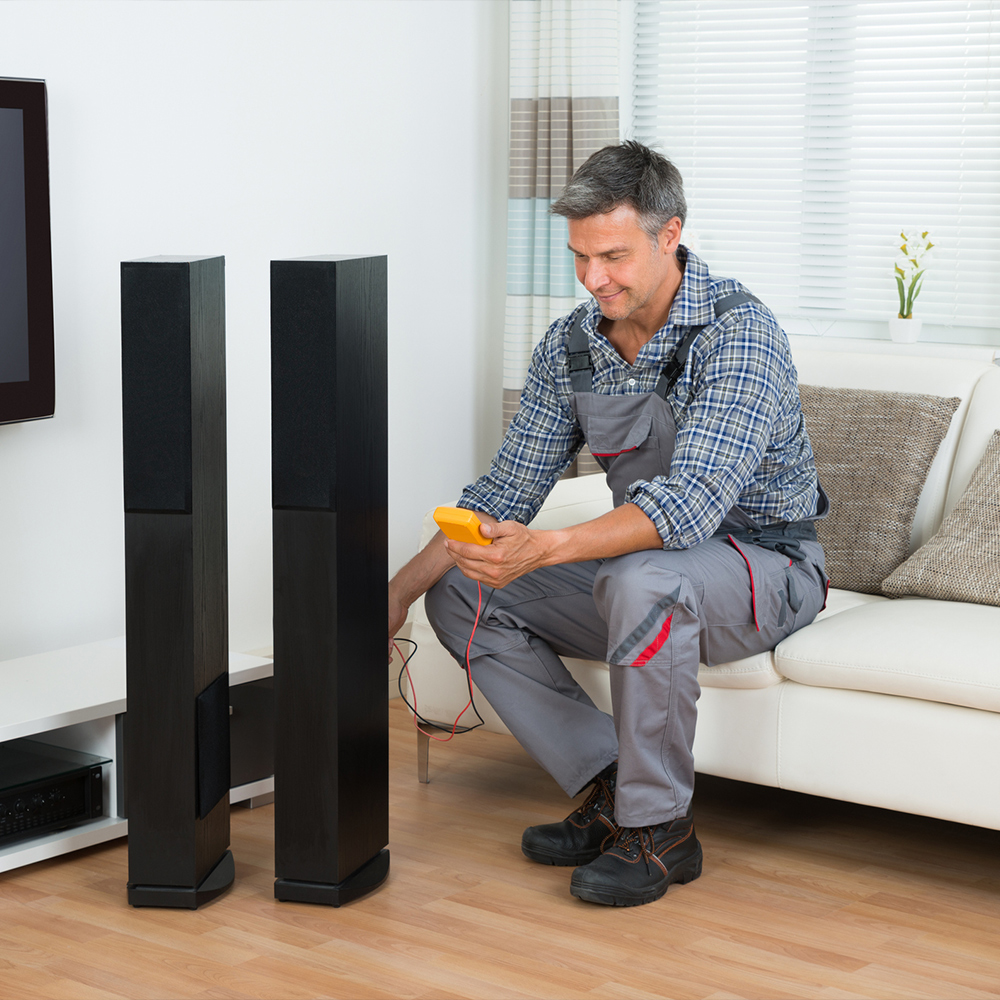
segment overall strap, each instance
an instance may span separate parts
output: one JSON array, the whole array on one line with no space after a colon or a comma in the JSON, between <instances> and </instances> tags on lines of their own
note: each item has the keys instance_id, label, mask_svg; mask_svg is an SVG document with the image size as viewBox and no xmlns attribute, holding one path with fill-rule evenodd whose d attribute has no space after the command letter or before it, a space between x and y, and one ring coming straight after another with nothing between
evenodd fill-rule
<instances>
[{"instance_id":1,"label":"overall strap","mask_svg":"<svg viewBox=\"0 0 1000 1000\"><path fill-rule=\"evenodd\" d=\"M698 335L705 329L704 325L690 327L661 373L653 390L656 395L665 400L685 368L690 347Z\"/></svg>"},{"instance_id":2,"label":"overall strap","mask_svg":"<svg viewBox=\"0 0 1000 1000\"><path fill-rule=\"evenodd\" d=\"M582 319L586 309L580 309L575 318L570 334L568 344L568 368L573 392L592 392L593 370L587 334L583 327Z\"/></svg>"},{"instance_id":3,"label":"overall strap","mask_svg":"<svg viewBox=\"0 0 1000 1000\"><path fill-rule=\"evenodd\" d=\"M716 319L718 319L725 313L749 301L757 302L759 305L763 305L762 301L754 295L744 292L736 292L715 301L714 308Z\"/></svg>"},{"instance_id":4,"label":"overall strap","mask_svg":"<svg viewBox=\"0 0 1000 1000\"><path fill-rule=\"evenodd\" d=\"M690 327L660 375L653 392L665 400L684 371L691 345L700 333L705 329L704 325ZM714 306L716 321L730 310L749 301L762 302L750 293L736 292L715 301Z\"/></svg>"},{"instance_id":5,"label":"overall strap","mask_svg":"<svg viewBox=\"0 0 1000 1000\"><path fill-rule=\"evenodd\" d=\"M568 341L568 370L573 392L591 392L593 387L593 367L587 334L583 326L583 316L587 310L581 309L575 317ZM653 391L662 398L665 399L684 370L691 345L705 327L701 325L690 327L662 372ZM737 292L721 298L714 303L716 320L730 310L749 301L761 302L756 297L747 293Z\"/></svg>"}]
</instances>

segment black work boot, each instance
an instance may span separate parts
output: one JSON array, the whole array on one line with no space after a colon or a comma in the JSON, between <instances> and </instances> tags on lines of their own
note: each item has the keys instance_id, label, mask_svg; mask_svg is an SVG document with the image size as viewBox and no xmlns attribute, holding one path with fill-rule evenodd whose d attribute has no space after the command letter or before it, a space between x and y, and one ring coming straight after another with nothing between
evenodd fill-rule
<instances>
[{"instance_id":1,"label":"black work boot","mask_svg":"<svg viewBox=\"0 0 1000 1000\"><path fill-rule=\"evenodd\" d=\"M617 906L634 906L660 899L672 883L682 884L695 880L702 872L702 850L695 834L692 820L690 816L657 826L634 828L620 827L614 840L596 860L574 871L571 878L571 894L586 901Z\"/></svg>"},{"instance_id":2,"label":"black work boot","mask_svg":"<svg viewBox=\"0 0 1000 1000\"><path fill-rule=\"evenodd\" d=\"M590 793L582 805L562 822L529 827L523 833L521 847L525 857L540 863L561 866L575 866L584 865L600 856L602 843L618 829L614 820L614 795L617 773L617 761L595 776Z\"/></svg>"}]
</instances>

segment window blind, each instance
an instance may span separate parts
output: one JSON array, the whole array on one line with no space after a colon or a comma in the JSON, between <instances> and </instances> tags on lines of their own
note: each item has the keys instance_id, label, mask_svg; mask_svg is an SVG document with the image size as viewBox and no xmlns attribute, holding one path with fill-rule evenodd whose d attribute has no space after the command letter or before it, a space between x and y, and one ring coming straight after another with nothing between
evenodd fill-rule
<instances>
[{"instance_id":1,"label":"window blind","mask_svg":"<svg viewBox=\"0 0 1000 1000\"><path fill-rule=\"evenodd\" d=\"M688 226L698 234L699 251L715 273L740 278L783 319L808 320L819 333L833 321L884 320L896 314L898 303L892 269L901 228L929 229L936 250L914 313L932 324L997 330L1000 320L1000 96L995 93L994 2L982 0L639 0L636 13L633 135L666 153L682 171L689 202Z\"/></svg>"}]
</instances>

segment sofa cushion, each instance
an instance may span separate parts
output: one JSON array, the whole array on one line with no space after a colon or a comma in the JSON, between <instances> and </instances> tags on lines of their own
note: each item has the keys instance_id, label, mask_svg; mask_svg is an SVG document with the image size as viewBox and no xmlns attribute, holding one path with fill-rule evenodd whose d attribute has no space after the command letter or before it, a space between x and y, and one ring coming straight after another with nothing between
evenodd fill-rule
<instances>
[{"instance_id":1,"label":"sofa cushion","mask_svg":"<svg viewBox=\"0 0 1000 1000\"><path fill-rule=\"evenodd\" d=\"M891 596L912 595L950 601L961 601L1000 606L1000 429L993 434L967 489L953 510L944 520L938 533L900 566L882 583L883 592Z\"/></svg>"},{"instance_id":2,"label":"sofa cushion","mask_svg":"<svg viewBox=\"0 0 1000 1000\"><path fill-rule=\"evenodd\" d=\"M831 587L828 592L825 606L817 616L816 621L822 620L851 608L874 603L884 603L890 599L882 595L864 594Z\"/></svg>"},{"instance_id":3,"label":"sofa cushion","mask_svg":"<svg viewBox=\"0 0 1000 1000\"><path fill-rule=\"evenodd\" d=\"M794 351L800 384L917 393L962 399L928 473L915 513L908 552L912 553L935 534L943 517L964 489L993 429L1000 426L994 415L1000 408L1000 369L987 362L928 356L905 356L893 345L878 346L878 342L869 342L867 346L873 353L860 354L852 351L824 349L825 337L799 337ZM961 457L968 444L976 445L974 460L967 464ZM964 474L964 479L952 499L953 470ZM969 436L969 424L990 429L987 434Z\"/></svg>"},{"instance_id":4,"label":"sofa cushion","mask_svg":"<svg viewBox=\"0 0 1000 1000\"><path fill-rule=\"evenodd\" d=\"M1000 608L906 597L900 600L877 602L851 608L805 627L781 642L775 652L775 666L782 675L801 684L891 694L1000 712Z\"/></svg>"},{"instance_id":5,"label":"sofa cushion","mask_svg":"<svg viewBox=\"0 0 1000 1000\"><path fill-rule=\"evenodd\" d=\"M756 689L769 687L785 679L775 666L774 652L766 651L734 662L710 666L700 663L698 678L702 687L741 689ZM884 604L889 602L888 597L858 593L831 588L828 593L826 606L817 617L817 621L852 608L872 604Z\"/></svg>"},{"instance_id":6,"label":"sofa cushion","mask_svg":"<svg viewBox=\"0 0 1000 1000\"><path fill-rule=\"evenodd\" d=\"M785 679L775 670L772 651L766 651L759 654L729 663L709 667L703 663L699 665L698 681L702 687L737 689L761 689L781 683ZM608 668L607 663L564 658L564 662L574 677L602 710L610 712L610 692L607 678ZM600 682L594 678L604 678Z\"/></svg>"},{"instance_id":7,"label":"sofa cushion","mask_svg":"<svg viewBox=\"0 0 1000 1000\"><path fill-rule=\"evenodd\" d=\"M532 529L547 530L577 524L599 517L613 509L613 494L603 475L587 475L560 481L548 496L531 524Z\"/></svg>"},{"instance_id":8,"label":"sofa cushion","mask_svg":"<svg viewBox=\"0 0 1000 1000\"><path fill-rule=\"evenodd\" d=\"M800 385L802 406L821 482L830 498L831 513L817 524L817 532L826 554L826 569L834 587L879 595L882 581L907 557L913 520L924 481L960 400L920 394Z\"/></svg>"},{"instance_id":9,"label":"sofa cushion","mask_svg":"<svg viewBox=\"0 0 1000 1000\"><path fill-rule=\"evenodd\" d=\"M766 651L731 663L719 664L710 667L703 663L699 665L698 679L702 687L738 689L760 689L780 683L785 677L776 669L773 651ZM877 603L888 603L889 599L883 596L864 594L830 588L826 606L816 620L837 614L850 608Z\"/></svg>"},{"instance_id":10,"label":"sofa cushion","mask_svg":"<svg viewBox=\"0 0 1000 1000\"><path fill-rule=\"evenodd\" d=\"M757 689L771 686L782 682L783 678L775 669L772 651L766 651L731 663L719 664L710 667L704 664L699 665L698 679L701 686L706 687L746 689Z\"/></svg>"},{"instance_id":11,"label":"sofa cushion","mask_svg":"<svg viewBox=\"0 0 1000 1000\"><path fill-rule=\"evenodd\" d=\"M943 514L950 512L963 494L980 462L985 449L995 429L1000 428L1000 367L992 365L977 379L961 424L961 433L952 464ZM933 536L931 531L921 543ZM961 409L956 419L962 415Z\"/></svg>"}]
</instances>

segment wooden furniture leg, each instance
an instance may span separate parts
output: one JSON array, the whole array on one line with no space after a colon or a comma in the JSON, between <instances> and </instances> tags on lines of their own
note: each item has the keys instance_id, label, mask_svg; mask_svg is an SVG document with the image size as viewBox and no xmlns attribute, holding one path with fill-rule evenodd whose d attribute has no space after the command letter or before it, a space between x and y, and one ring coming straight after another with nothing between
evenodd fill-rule
<instances>
[{"instance_id":1,"label":"wooden furniture leg","mask_svg":"<svg viewBox=\"0 0 1000 1000\"><path fill-rule=\"evenodd\" d=\"M417 737L417 770L418 780L422 783L429 783L429 755L430 737L418 727L416 731Z\"/></svg>"}]
</instances>

